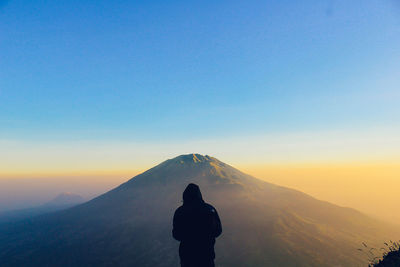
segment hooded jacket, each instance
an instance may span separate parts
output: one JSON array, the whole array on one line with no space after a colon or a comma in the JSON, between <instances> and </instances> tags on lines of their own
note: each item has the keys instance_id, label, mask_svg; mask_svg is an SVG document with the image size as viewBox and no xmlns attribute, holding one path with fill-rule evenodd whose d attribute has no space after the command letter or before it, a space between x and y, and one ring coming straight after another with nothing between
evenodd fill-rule
<instances>
[{"instance_id":1,"label":"hooded jacket","mask_svg":"<svg viewBox=\"0 0 400 267\"><path fill-rule=\"evenodd\" d=\"M180 241L179 254L182 261L186 261L210 259L215 259L215 254L214 250L215 238L218 237L222 232L222 226L216 209L211 205L204 202L199 187L194 184L189 184L183 193L183 205L178 208L175 212L173 220L173 228L172 232L173 236L176 240Z\"/></svg>"}]
</instances>

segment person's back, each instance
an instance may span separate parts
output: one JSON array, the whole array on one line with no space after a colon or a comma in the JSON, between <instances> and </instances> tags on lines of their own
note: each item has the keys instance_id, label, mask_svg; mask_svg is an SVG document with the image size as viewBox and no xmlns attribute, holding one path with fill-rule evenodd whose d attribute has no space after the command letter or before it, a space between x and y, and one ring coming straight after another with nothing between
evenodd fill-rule
<instances>
[{"instance_id":1,"label":"person's back","mask_svg":"<svg viewBox=\"0 0 400 267\"><path fill-rule=\"evenodd\" d=\"M179 252L182 267L205 267L214 266L214 261L215 255L214 250L215 238L221 234L222 228L218 214L214 207L208 204L203 201L199 187L194 184L189 184L183 194L183 198L184 204L175 211L173 222L173 236L176 240L181 241Z\"/></svg>"}]
</instances>

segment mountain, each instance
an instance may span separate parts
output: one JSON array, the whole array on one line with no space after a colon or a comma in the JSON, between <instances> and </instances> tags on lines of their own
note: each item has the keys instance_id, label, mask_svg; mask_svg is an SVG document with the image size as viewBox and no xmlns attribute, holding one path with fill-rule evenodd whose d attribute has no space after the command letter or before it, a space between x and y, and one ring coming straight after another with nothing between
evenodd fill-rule
<instances>
[{"instance_id":1,"label":"mountain","mask_svg":"<svg viewBox=\"0 0 400 267\"><path fill-rule=\"evenodd\" d=\"M22 209L11 210L0 212L0 223L13 222L43 214L65 209L76 205L84 202L86 200L82 196L68 192L64 192L55 197L54 199L42 205L34 207Z\"/></svg>"},{"instance_id":2,"label":"mountain","mask_svg":"<svg viewBox=\"0 0 400 267\"><path fill-rule=\"evenodd\" d=\"M380 244L385 240L395 238L396 230L385 224L374 220L355 210L338 206L316 199L301 192L262 181L246 174L212 157L194 154L180 156L166 161L133 178L114 189L92 200L69 209L48 214L12 224L4 224L0 226L0 261L3 266L138 266L142 267L151 266L170 267L179 265L178 244L171 236L172 217L175 210L181 203L182 193L188 183L193 182L200 186L205 200L217 208L223 225L223 235L217 239L216 250L216 264L221 267L266 266L366 266L367 259L357 250L363 241L372 246Z\"/></svg>"}]
</instances>

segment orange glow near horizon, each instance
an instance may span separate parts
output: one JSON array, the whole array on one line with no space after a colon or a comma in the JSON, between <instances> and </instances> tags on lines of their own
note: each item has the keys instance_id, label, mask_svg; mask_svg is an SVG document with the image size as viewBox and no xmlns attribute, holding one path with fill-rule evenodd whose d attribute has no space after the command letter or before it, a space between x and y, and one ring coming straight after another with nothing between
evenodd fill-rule
<instances>
[{"instance_id":1,"label":"orange glow near horizon","mask_svg":"<svg viewBox=\"0 0 400 267\"><path fill-rule=\"evenodd\" d=\"M258 165L249 165L240 167L243 171L266 181L276 184L296 189L306 193L318 199L327 201L342 206L354 208L373 216L395 223L400 222L400 215L398 212L398 204L400 200L399 190L400 186L400 164L396 163L387 163L372 162L368 163L319 164Z\"/></svg>"},{"instance_id":2,"label":"orange glow near horizon","mask_svg":"<svg viewBox=\"0 0 400 267\"><path fill-rule=\"evenodd\" d=\"M386 163L379 162L327 163L311 163L249 164L243 165L231 164L236 168L253 176L275 184L299 190L321 200L325 200L338 205L354 208L371 215L392 222L400 221L400 214L396 213L400 197L398 193L400 186L400 165L394 161ZM6 184L8 190L20 190L21 194L34 190L47 193L61 191L65 188L79 193L86 192L91 196L97 195L107 191L139 174L152 166L147 166L142 169L138 168L134 169L124 168L119 169L87 170L79 170L75 171L69 170L30 172L29 171L4 173L0 173L0 183ZM17 185L23 185L23 190ZM7 188L2 186L4 190Z\"/></svg>"},{"instance_id":3,"label":"orange glow near horizon","mask_svg":"<svg viewBox=\"0 0 400 267\"><path fill-rule=\"evenodd\" d=\"M317 198L343 206L348 206L390 221L400 221L397 204L400 200L398 189L400 185L400 128L388 128L386 129L367 129L356 131L301 132L198 140L167 142L149 142L145 143L114 141L70 141L66 142L46 141L38 142L19 140L0 140L2 151L0 155L0 209L10 207L12 202L25 201L30 195L29 202L40 196L44 202L60 192L69 191L91 197L106 192L142 172L166 160L182 154L197 153L210 155L244 172L273 183L300 190Z\"/></svg>"}]
</instances>

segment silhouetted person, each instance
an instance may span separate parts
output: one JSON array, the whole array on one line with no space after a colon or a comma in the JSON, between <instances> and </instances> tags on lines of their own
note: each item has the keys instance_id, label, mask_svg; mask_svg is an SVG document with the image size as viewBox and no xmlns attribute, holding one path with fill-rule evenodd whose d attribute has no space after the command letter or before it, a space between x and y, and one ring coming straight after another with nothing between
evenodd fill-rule
<instances>
[{"instance_id":1,"label":"silhouetted person","mask_svg":"<svg viewBox=\"0 0 400 267\"><path fill-rule=\"evenodd\" d=\"M173 220L173 237L180 242L179 253L182 267L214 267L214 262L215 254L214 250L215 238L221 234L222 230L221 223L216 209L211 205L204 202L199 187L191 182L183 192L183 205L178 208L175 212Z\"/></svg>"}]
</instances>

